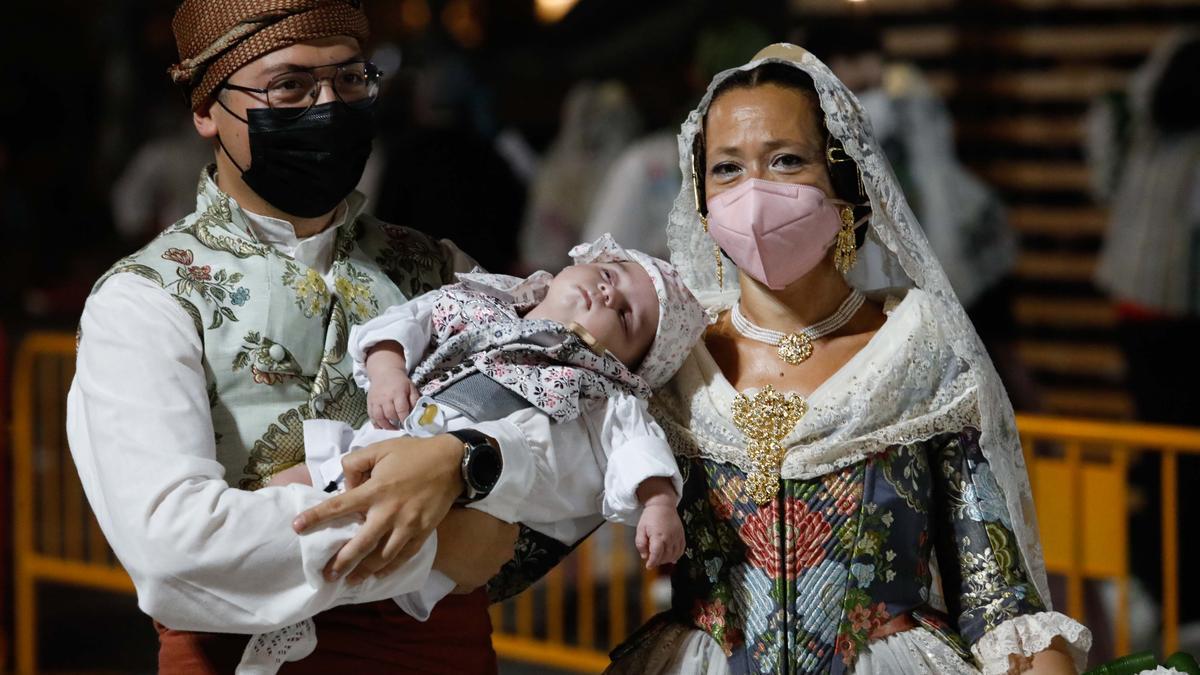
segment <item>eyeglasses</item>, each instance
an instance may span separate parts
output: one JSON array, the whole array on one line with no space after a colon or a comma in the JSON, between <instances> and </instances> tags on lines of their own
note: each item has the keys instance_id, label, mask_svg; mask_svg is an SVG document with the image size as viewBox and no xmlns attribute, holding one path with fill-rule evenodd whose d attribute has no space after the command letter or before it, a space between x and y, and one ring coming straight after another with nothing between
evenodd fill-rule
<instances>
[{"instance_id":1,"label":"eyeglasses","mask_svg":"<svg viewBox=\"0 0 1200 675\"><path fill-rule=\"evenodd\" d=\"M299 118L319 99L321 83L329 80L339 100L351 107L360 108L368 107L377 100L383 72L370 61L353 61L340 64L287 72L273 77L265 88L255 88L226 83L221 88L264 95L270 108L284 112L285 119ZM327 77L318 77L316 72L335 68L335 73Z\"/></svg>"}]
</instances>

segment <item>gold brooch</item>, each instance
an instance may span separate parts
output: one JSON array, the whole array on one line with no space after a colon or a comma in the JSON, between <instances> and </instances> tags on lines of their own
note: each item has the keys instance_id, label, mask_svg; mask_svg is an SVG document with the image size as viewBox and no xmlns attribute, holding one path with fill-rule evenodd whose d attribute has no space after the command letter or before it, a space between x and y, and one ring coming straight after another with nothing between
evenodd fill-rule
<instances>
[{"instance_id":1,"label":"gold brooch","mask_svg":"<svg viewBox=\"0 0 1200 675\"><path fill-rule=\"evenodd\" d=\"M778 491L780 468L785 450L780 442L792 431L803 416L807 413L808 407L803 398L793 393L783 394L774 390L771 385L767 385L751 399L739 393L733 403L733 422L749 441L747 452L755 466L754 472L748 477L747 484L752 499L760 505L769 502Z\"/></svg>"},{"instance_id":2,"label":"gold brooch","mask_svg":"<svg viewBox=\"0 0 1200 675\"><path fill-rule=\"evenodd\" d=\"M804 333L791 333L783 336L779 341L777 351L779 358L791 365L799 365L809 358L813 352L813 345L811 339Z\"/></svg>"}]
</instances>

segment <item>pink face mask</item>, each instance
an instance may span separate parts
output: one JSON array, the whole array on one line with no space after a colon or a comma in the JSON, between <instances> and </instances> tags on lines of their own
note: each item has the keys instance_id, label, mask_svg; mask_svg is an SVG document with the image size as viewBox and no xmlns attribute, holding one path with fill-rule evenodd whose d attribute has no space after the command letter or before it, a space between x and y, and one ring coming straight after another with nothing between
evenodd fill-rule
<instances>
[{"instance_id":1,"label":"pink face mask","mask_svg":"<svg viewBox=\"0 0 1200 675\"><path fill-rule=\"evenodd\" d=\"M750 179L740 185L708 200L708 219L710 235L740 270L774 290L782 289L811 271L825 256L841 226L840 205L827 198L819 188L805 185Z\"/></svg>"}]
</instances>

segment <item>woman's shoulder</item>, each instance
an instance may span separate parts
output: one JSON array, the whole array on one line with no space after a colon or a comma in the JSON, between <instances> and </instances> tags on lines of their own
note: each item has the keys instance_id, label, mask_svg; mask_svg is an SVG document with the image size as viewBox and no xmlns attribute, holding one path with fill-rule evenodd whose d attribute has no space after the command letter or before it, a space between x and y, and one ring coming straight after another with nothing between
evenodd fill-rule
<instances>
[{"instance_id":1,"label":"woman's shoulder","mask_svg":"<svg viewBox=\"0 0 1200 675\"><path fill-rule=\"evenodd\" d=\"M953 333L950 329L950 315L947 307L941 305L929 292L916 288L909 289L890 289L879 294L870 294L872 298L881 303L887 319L885 323L886 329L898 332L904 335L920 337L927 345L934 344L949 348Z\"/></svg>"},{"instance_id":2,"label":"woman's shoulder","mask_svg":"<svg viewBox=\"0 0 1200 675\"><path fill-rule=\"evenodd\" d=\"M936 381L964 373L970 369L968 361L963 357L961 344L966 336L956 334L949 308L943 306L928 292L916 288L889 292L884 301L884 309L888 318L882 331L887 331L886 341L895 350L891 356L909 368L916 365Z\"/></svg>"}]
</instances>

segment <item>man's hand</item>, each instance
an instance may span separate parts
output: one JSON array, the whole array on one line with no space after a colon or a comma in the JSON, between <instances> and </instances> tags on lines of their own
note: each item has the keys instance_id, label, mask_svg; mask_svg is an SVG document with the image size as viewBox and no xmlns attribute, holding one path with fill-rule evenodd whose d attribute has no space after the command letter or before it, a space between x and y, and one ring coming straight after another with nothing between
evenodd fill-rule
<instances>
[{"instance_id":1,"label":"man's hand","mask_svg":"<svg viewBox=\"0 0 1200 675\"><path fill-rule=\"evenodd\" d=\"M408 376L407 365L402 346L396 341L383 341L371 347L366 354L365 369L370 385L367 396L369 417L378 429L397 430L400 422L410 413L421 395Z\"/></svg>"},{"instance_id":2,"label":"man's hand","mask_svg":"<svg viewBox=\"0 0 1200 675\"><path fill-rule=\"evenodd\" d=\"M500 571L501 567L512 558L519 531L518 526L504 522L478 510L466 508L456 508L451 510L437 528L438 536L437 552L433 566L458 584L457 592L467 592L482 586ZM392 570L385 570L380 574L385 574Z\"/></svg>"},{"instance_id":3,"label":"man's hand","mask_svg":"<svg viewBox=\"0 0 1200 675\"><path fill-rule=\"evenodd\" d=\"M365 513L365 521L356 535L341 548L325 569L326 578L333 581L349 571L348 583L357 583L393 563L397 566L415 554L433 529L442 521L453 502L465 489L461 478L462 442L449 434L430 438L399 438L377 443L347 455L341 460L348 492L329 499L300 514L293 522L293 528L299 533L325 522L353 513Z\"/></svg>"}]
</instances>

